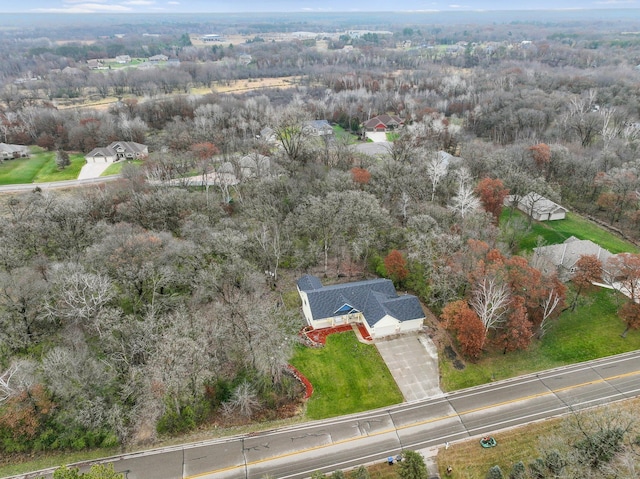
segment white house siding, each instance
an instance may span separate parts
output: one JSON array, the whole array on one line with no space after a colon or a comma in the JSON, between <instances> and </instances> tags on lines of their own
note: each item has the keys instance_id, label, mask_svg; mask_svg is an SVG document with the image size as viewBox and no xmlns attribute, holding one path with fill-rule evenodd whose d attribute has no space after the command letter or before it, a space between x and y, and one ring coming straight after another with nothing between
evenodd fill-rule
<instances>
[{"instance_id":1,"label":"white house siding","mask_svg":"<svg viewBox=\"0 0 640 479\"><path fill-rule=\"evenodd\" d=\"M302 307L305 318L307 321L307 323L315 328L313 318L310 307L307 293L298 289L300 295L302 300Z\"/></svg>"},{"instance_id":2,"label":"white house siding","mask_svg":"<svg viewBox=\"0 0 640 479\"><path fill-rule=\"evenodd\" d=\"M371 334L374 339L377 338L394 334L399 333L401 328L401 323L397 320L389 316L385 316L374 325ZM368 326L367 329L371 329Z\"/></svg>"},{"instance_id":3,"label":"white house siding","mask_svg":"<svg viewBox=\"0 0 640 479\"><path fill-rule=\"evenodd\" d=\"M401 322L394 318L387 315L376 323L371 331L365 321L365 325L371 334L372 338L378 338L390 335L415 331L419 331L423 325L423 319L409 320Z\"/></svg>"}]
</instances>

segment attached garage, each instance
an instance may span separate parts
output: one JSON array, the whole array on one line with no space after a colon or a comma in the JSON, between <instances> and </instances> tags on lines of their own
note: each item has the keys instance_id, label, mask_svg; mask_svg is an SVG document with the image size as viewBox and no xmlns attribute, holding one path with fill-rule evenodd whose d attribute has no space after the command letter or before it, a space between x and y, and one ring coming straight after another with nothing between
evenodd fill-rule
<instances>
[{"instance_id":1,"label":"attached garage","mask_svg":"<svg viewBox=\"0 0 640 479\"><path fill-rule=\"evenodd\" d=\"M373 339L400 333L421 330L425 315L418 298L412 295L398 295L391 281L387 279L379 279L326 286L323 286L317 276L305 275L298 280L297 286L302 302L302 309L308 324L315 329L327 328L352 323L362 323Z\"/></svg>"}]
</instances>

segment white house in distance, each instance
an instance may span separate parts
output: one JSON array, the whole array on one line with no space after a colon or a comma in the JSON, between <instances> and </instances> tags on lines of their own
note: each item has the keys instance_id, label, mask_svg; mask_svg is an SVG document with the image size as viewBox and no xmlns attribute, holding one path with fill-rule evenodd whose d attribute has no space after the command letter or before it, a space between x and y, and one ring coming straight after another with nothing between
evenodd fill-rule
<instances>
[{"instance_id":1,"label":"white house in distance","mask_svg":"<svg viewBox=\"0 0 640 479\"><path fill-rule=\"evenodd\" d=\"M122 160L142 159L148 156L148 146L134 142L119 141L111 143L108 147L96 148L86 155L85 158L87 163L113 163Z\"/></svg>"},{"instance_id":2,"label":"white house in distance","mask_svg":"<svg viewBox=\"0 0 640 479\"><path fill-rule=\"evenodd\" d=\"M390 280L386 279L378 279L324 286L316 276L304 275L296 283L302 302L302 307L307 323L315 329L320 329L353 323L362 323L373 339L395 334L420 330L426 317L417 297L409 294L399 296Z\"/></svg>"},{"instance_id":3,"label":"white house in distance","mask_svg":"<svg viewBox=\"0 0 640 479\"><path fill-rule=\"evenodd\" d=\"M534 192L527 193L527 195L520 197L513 195L508 196L505 200L505 205L510 206L516 204L518 209L530 216L535 220L540 221L551 221L565 219L568 210L562 206Z\"/></svg>"},{"instance_id":4,"label":"white house in distance","mask_svg":"<svg viewBox=\"0 0 640 479\"><path fill-rule=\"evenodd\" d=\"M0 143L0 159L4 160L7 159L12 159L28 157L30 156L30 151L27 146L10 144Z\"/></svg>"}]
</instances>

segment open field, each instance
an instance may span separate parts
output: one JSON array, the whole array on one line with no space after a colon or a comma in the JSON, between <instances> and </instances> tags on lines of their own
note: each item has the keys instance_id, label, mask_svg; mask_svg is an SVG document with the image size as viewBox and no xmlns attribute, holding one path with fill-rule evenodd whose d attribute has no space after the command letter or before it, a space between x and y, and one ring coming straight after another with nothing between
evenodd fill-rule
<instances>
[{"instance_id":1,"label":"open field","mask_svg":"<svg viewBox=\"0 0 640 479\"><path fill-rule=\"evenodd\" d=\"M210 90L206 89L193 89L191 93L208 93L212 91L219 93L232 93L271 88L290 88L295 87L300 77L288 76L289 77L265 78L260 78L241 80L235 80L223 82L216 82Z\"/></svg>"},{"instance_id":2,"label":"open field","mask_svg":"<svg viewBox=\"0 0 640 479\"><path fill-rule=\"evenodd\" d=\"M289 76L287 77L275 77L225 81L213 84L211 88L194 88L190 89L190 94L195 95L206 95L212 93L235 93L246 92L254 90L278 88L282 89L295 87L300 82L300 77ZM108 97L91 100L87 98L69 100L65 102L61 101L56 101L56 107L61 110L68 109L90 108L97 110L106 110L120 99L116 97ZM138 98L139 101L153 101L162 97L160 96L148 98ZM185 93L177 93L174 95L182 95Z\"/></svg>"},{"instance_id":3,"label":"open field","mask_svg":"<svg viewBox=\"0 0 640 479\"><path fill-rule=\"evenodd\" d=\"M612 253L629 252L636 253L640 251L638 247L601 227L595 223L574 213L568 212L565 220L542 222L532 221L531 229L520 242L520 249L524 251L530 251L537 246L538 237L542 238L545 244L560 244L573 235L579 239L588 239L598 244ZM512 211L505 207L501 217L501 223L506 222L511 215L527 220L526 216L518 210Z\"/></svg>"},{"instance_id":4,"label":"open field","mask_svg":"<svg viewBox=\"0 0 640 479\"><path fill-rule=\"evenodd\" d=\"M526 466L541 455L539 449L543 439L553 436L565 438L567 436L565 422L570 419L565 417L548 420L504 431L493 435L498 443L495 448L483 449L479 444L477 438L454 444L448 449L440 448L437 458L438 467L442 477L448 477L445 472L447 465L451 465L453 470L453 476L457 479L474 479L486 477L487 472L493 465L499 465L506 478L513 464L521 460ZM635 415L640 405L640 399L637 398L594 409L612 408L628 414Z\"/></svg>"}]
</instances>

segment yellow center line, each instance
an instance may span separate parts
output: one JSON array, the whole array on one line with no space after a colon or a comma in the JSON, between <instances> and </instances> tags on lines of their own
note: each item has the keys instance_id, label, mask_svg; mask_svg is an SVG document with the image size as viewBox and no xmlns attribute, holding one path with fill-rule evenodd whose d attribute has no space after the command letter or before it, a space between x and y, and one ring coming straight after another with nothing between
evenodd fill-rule
<instances>
[{"instance_id":1,"label":"yellow center line","mask_svg":"<svg viewBox=\"0 0 640 479\"><path fill-rule=\"evenodd\" d=\"M330 444L325 444L249 462L245 464L237 465L189 476L184 479L195 479L213 474L216 474L246 467L280 459L321 449L381 435L392 433L398 430L402 430L462 416L485 410L499 407L563 392L579 388L602 383L621 378L634 376L640 374L639 370L590 381L579 384L568 386L514 399L463 411L459 413L451 414L383 430L362 436L353 437L334 442ZM545 378L540 378L541 381Z\"/></svg>"}]
</instances>

